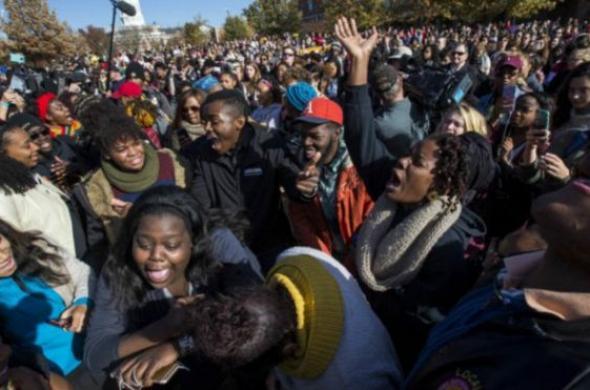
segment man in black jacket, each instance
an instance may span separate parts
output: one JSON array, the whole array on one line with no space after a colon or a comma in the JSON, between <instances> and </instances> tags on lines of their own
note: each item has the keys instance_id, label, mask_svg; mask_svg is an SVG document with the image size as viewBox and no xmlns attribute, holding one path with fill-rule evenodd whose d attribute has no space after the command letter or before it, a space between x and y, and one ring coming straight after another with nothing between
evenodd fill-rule
<instances>
[{"instance_id":1,"label":"man in black jacket","mask_svg":"<svg viewBox=\"0 0 590 390\"><path fill-rule=\"evenodd\" d=\"M197 140L184 153L192 160L193 176L191 192L204 207L246 211L251 227L248 244L258 257L264 270L268 269L274 261L275 255L293 242L286 217L282 209L280 188L283 187L288 197L299 200L309 199L315 195L319 178L318 170L310 164L302 173L285 152L283 139L276 133L271 133L255 128L247 121L249 106L241 94L229 90L218 92L208 96L201 109L201 115L207 135Z\"/></svg>"}]
</instances>

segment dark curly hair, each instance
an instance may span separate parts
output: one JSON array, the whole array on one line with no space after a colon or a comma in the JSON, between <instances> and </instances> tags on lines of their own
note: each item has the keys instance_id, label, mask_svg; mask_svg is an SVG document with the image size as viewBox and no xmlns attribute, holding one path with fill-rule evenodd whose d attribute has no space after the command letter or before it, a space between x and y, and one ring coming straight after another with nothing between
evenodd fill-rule
<instances>
[{"instance_id":1,"label":"dark curly hair","mask_svg":"<svg viewBox=\"0 0 590 390\"><path fill-rule=\"evenodd\" d=\"M460 138L450 134L433 134L428 139L433 140L438 146L436 167L434 169L434 177L431 189L439 194L447 195L451 199L456 198L460 200L466 190L466 178L468 174L468 170L464 150Z\"/></svg>"},{"instance_id":2,"label":"dark curly hair","mask_svg":"<svg viewBox=\"0 0 590 390\"><path fill-rule=\"evenodd\" d=\"M142 277L133 258L132 249L134 237L142 218L149 215L175 215L183 220L192 240L192 252L186 272L186 280L202 285L207 285L211 276L215 274L220 265L210 254L211 247L210 232L216 228L225 227L229 228L239 239L243 239L246 226L238 216L223 214L214 210L207 213L189 193L176 186L162 186L146 190L134 204L125 219L121 231L125 233L120 235L112 248L112 252L104 267L103 272L106 282L115 293L118 306L124 309L137 308L151 287Z\"/></svg>"},{"instance_id":3,"label":"dark curly hair","mask_svg":"<svg viewBox=\"0 0 590 390\"><path fill-rule=\"evenodd\" d=\"M264 286L237 288L229 295L211 296L191 307L191 321L199 352L209 360L226 369L242 368L251 371L270 368L278 364L292 353L296 347L295 330L295 311L293 303L287 292L282 287L272 288Z\"/></svg>"},{"instance_id":4,"label":"dark curly hair","mask_svg":"<svg viewBox=\"0 0 590 390\"><path fill-rule=\"evenodd\" d=\"M104 99L99 102L91 105L86 109L80 119L85 129L92 139L92 144L99 148L103 155L108 153L114 143L122 139L145 139L145 135L133 119L127 115L122 107L115 104L110 99Z\"/></svg>"},{"instance_id":5,"label":"dark curly hair","mask_svg":"<svg viewBox=\"0 0 590 390\"><path fill-rule=\"evenodd\" d=\"M39 278L50 285L59 286L66 284L71 280L67 273L61 273L55 270L59 270L63 261L58 254L58 248L46 241L39 233L33 232L22 232L18 231L2 220L0 220L0 235L10 243L13 257L17 265L17 270L14 276L18 283L20 280L19 276L27 276Z\"/></svg>"}]
</instances>

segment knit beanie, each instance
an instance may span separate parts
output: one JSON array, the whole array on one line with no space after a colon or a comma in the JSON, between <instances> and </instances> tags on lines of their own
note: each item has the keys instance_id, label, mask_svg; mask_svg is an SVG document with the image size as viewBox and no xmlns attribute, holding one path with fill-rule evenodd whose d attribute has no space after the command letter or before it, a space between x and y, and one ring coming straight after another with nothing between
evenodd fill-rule
<instances>
[{"instance_id":1,"label":"knit beanie","mask_svg":"<svg viewBox=\"0 0 590 390\"><path fill-rule=\"evenodd\" d=\"M208 93L212 88L219 84L219 82L216 77L215 77L211 75L207 75L194 82L192 86L193 88L202 90Z\"/></svg>"},{"instance_id":2,"label":"knit beanie","mask_svg":"<svg viewBox=\"0 0 590 390\"><path fill-rule=\"evenodd\" d=\"M332 361L338 350L344 330L344 302L339 285L331 274L322 264L318 258L323 256L322 252L310 248L296 247L284 252L280 255L276 265L270 270L265 283L272 287L280 285L287 291L295 307L296 323L296 336L298 349L294 356L282 362L278 367L285 373L296 378L311 380L316 378L323 374Z\"/></svg>"},{"instance_id":3,"label":"knit beanie","mask_svg":"<svg viewBox=\"0 0 590 390\"><path fill-rule=\"evenodd\" d=\"M309 84L305 82L300 81L292 85L287 88L286 97L288 102L297 110L302 112L307 106L310 101L316 97L317 97L317 93L313 87Z\"/></svg>"},{"instance_id":4,"label":"knit beanie","mask_svg":"<svg viewBox=\"0 0 590 390\"><path fill-rule=\"evenodd\" d=\"M48 107L51 102L52 101L57 98L55 94L50 92L46 92L37 98L37 104L39 117L45 122L47 121L47 117Z\"/></svg>"}]
</instances>

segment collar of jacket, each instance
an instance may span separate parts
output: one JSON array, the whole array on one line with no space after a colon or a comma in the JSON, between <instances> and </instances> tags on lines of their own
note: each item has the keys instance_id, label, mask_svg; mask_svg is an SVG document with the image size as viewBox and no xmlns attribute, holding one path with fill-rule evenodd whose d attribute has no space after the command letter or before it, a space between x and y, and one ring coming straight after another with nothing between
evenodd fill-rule
<instances>
[{"instance_id":1,"label":"collar of jacket","mask_svg":"<svg viewBox=\"0 0 590 390\"><path fill-rule=\"evenodd\" d=\"M218 161L227 161L231 165L239 164L242 165L248 165L259 160L259 157L254 159L254 155L258 156L258 153L249 153L254 146L253 143L256 136L255 129L250 124L246 124L242 130L242 132L235 147L227 153L223 155L218 155L215 151L211 150L211 152L215 154Z\"/></svg>"}]
</instances>

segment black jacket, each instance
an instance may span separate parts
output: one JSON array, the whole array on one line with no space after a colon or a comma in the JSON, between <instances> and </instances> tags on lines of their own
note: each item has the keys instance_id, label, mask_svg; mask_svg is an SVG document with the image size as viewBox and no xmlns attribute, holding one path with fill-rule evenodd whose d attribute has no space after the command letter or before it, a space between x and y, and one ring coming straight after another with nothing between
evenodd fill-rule
<instances>
[{"instance_id":1,"label":"black jacket","mask_svg":"<svg viewBox=\"0 0 590 390\"><path fill-rule=\"evenodd\" d=\"M409 375L407 389L463 388L468 389L579 389L582 384L587 384L587 372L590 359L589 338L590 322L587 318L573 321L566 321L534 311L524 303L525 298L518 298L511 292L513 302L507 301L493 284L473 291L458 304L444 321L434 328L420 360Z\"/></svg>"},{"instance_id":2,"label":"black jacket","mask_svg":"<svg viewBox=\"0 0 590 390\"><path fill-rule=\"evenodd\" d=\"M247 240L250 247L258 255L278 247L290 244L292 239L289 227L281 202L280 185L284 188L289 198L300 199L295 183L299 169L286 152L283 139L276 133L267 133L246 124L235 149L226 155L220 155L210 148L210 143L205 137L195 140L183 153L192 161L193 175L191 192L205 208L220 208L237 211L245 211L250 223L250 233Z\"/></svg>"},{"instance_id":3,"label":"black jacket","mask_svg":"<svg viewBox=\"0 0 590 390\"><path fill-rule=\"evenodd\" d=\"M371 197L375 200L384 192L385 186L391 175L391 170L399 158L404 156L392 155L386 146L377 136L372 104L369 94L368 85L346 88L344 107L345 130L344 135L349 154L360 176L363 180Z\"/></svg>"}]
</instances>

